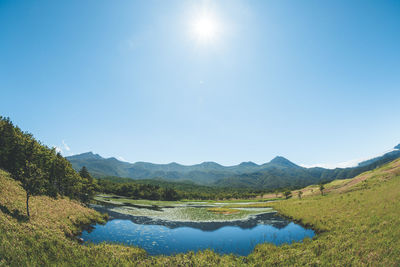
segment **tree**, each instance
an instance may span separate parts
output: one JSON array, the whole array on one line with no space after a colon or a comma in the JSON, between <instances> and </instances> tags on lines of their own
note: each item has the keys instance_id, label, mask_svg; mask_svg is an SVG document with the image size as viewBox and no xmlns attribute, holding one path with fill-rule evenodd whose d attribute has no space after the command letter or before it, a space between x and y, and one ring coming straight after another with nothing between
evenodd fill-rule
<instances>
[{"instance_id":1,"label":"tree","mask_svg":"<svg viewBox=\"0 0 400 267\"><path fill-rule=\"evenodd\" d=\"M30 134L23 131L12 123L9 118L4 118L0 116L0 168L6 170L17 180L21 181L22 185L27 191L27 203L28 207L27 212L29 212L29 197L35 194L39 191L43 194L53 197L60 195L67 196L75 199L84 200L89 199L96 189L97 185L97 181L91 177L87 170L82 171L83 178L73 169L71 163L55 150L43 145Z\"/></svg>"},{"instance_id":2,"label":"tree","mask_svg":"<svg viewBox=\"0 0 400 267\"><path fill-rule=\"evenodd\" d=\"M68 187L68 181L70 178L69 174L68 169L69 168L68 161L65 160L60 153L56 153L56 157L52 160L52 164L50 170L50 184L51 190L50 195L56 198L57 194L57 193L61 195L66 195L67 192L70 191Z\"/></svg>"},{"instance_id":3,"label":"tree","mask_svg":"<svg viewBox=\"0 0 400 267\"><path fill-rule=\"evenodd\" d=\"M291 191L287 190L289 191L285 191L284 194L285 198L288 199L292 196L292 195Z\"/></svg>"},{"instance_id":4,"label":"tree","mask_svg":"<svg viewBox=\"0 0 400 267\"><path fill-rule=\"evenodd\" d=\"M303 193L303 191L300 190L298 193L299 200L300 198L301 200Z\"/></svg>"},{"instance_id":5,"label":"tree","mask_svg":"<svg viewBox=\"0 0 400 267\"><path fill-rule=\"evenodd\" d=\"M165 188L163 191L163 196L162 194L163 200L172 201L177 200L179 198L177 192L172 188Z\"/></svg>"},{"instance_id":6,"label":"tree","mask_svg":"<svg viewBox=\"0 0 400 267\"><path fill-rule=\"evenodd\" d=\"M98 187L96 182L90 174L85 166L83 166L79 172L79 174L82 180L82 186L80 200L84 202L88 202L94 195ZM129 190L127 190L128 194Z\"/></svg>"},{"instance_id":7,"label":"tree","mask_svg":"<svg viewBox=\"0 0 400 267\"><path fill-rule=\"evenodd\" d=\"M93 179L90 174L86 167L84 165L79 172L79 175L83 178L89 178Z\"/></svg>"},{"instance_id":8,"label":"tree","mask_svg":"<svg viewBox=\"0 0 400 267\"><path fill-rule=\"evenodd\" d=\"M37 165L28 161L25 161L25 165L19 172L18 177L21 182L23 188L25 189L26 193L26 206L27 216L30 217L29 202L30 196L38 195L42 194L45 190L45 182L44 177L42 172L37 166Z\"/></svg>"},{"instance_id":9,"label":"tree","mask_svg":"<svg viewBox=\"0 0 400 267\"><path fill-rule=\"evenodd\" d=\"M319 189L321 193L321 195L325 195L324 194L323 190L325 189L324 185L322 183L319 185Z\"/></svg>"}]
</instances>

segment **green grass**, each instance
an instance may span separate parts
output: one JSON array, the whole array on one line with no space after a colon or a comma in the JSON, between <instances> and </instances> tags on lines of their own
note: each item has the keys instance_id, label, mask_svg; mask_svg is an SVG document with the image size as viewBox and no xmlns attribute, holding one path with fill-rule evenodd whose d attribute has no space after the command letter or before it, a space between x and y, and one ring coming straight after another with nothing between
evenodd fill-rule
<instances>
[{"instance_id":1,"label":"green grass","mask_svg":"<svg viewBox=\"0 0 400 267\"><path fill-rule=\"evenodd\" d=\"M142 249L118 245L110 245L82 246L68 236L76 232L82 223L103 219L100 215L67 199L54 200L44 197L32 197L32 221L21 220L21 214L24 214L24 192L15 182L8 178L6 173L0 171L0 265L25 266L57 265L62 266L170 266L271 266L275 265L286 266L399 266L400 259L400 159L383 167L367 173L367 179L348 187L336 183L337 188L325 196L320 195L268 203L284 215L304 224L311 226L319 232L314 239L290 245L275 246L271 244L259 244L248 257L238 257L231 255L221 256L211 251L154 257L148 256Z\"/></svg>"}]
</instances>

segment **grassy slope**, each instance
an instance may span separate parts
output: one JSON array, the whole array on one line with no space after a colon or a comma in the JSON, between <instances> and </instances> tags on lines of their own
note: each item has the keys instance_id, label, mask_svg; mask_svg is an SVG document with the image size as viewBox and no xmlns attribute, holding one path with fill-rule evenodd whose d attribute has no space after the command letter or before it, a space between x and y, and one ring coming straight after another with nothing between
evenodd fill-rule
<instances>
[{"instance_id":1,"label":"grassy slope","mask_svg":"<svg viewBox=\"0 0 400 267\"><path fill-rule=\"evenodd\" d=\"M25 216L25 192L15 181L10 178L8 173L0 170L0 265L24 266L33 265L37 266L44 265L72 265L85 265L91 262L96 262L100 264L116 262L113 258L122 255L133 260L145 254L142 250L120 246L103 245L95 248L82 247L71 237L79 231L80 225L103 220L102 216L98 213L82 206L77 202L66 199L57 200L42 196L31 198L31 218L29 222Z\"/></svg>"},{"instance_id":2,"label":"grassy slope","mask_svg":"<svg viewBox=\"0 0 400 267\"><path fill-rule=\"evenodd\" d=\"M265 263L300 264L333 264L341 266L350 264L357 265L397 266L400 262L400 160L397 160L378 169L367 172L347 181L335 181L325 187L331 191L325 196L313 196L302 200L296 199L274 203L274 208L284 214L322 231L315 240L291 246L276 247L265 244L258 246L250 258L255 262L265 259Z\"/></svg>"},{"instance_id":3,"label":"grassy slope","mask_svg":"<svg viewBox=\"0 0 400 267\"><path fill-rule=\"evenodd\" d=\"M335 181L325 187L329 193L325 196L311 194L301 200L294 198L290 200L270 203L277 209L287 216L312 226L320 232L314 240L306 240L302 243L277 247L270 244L258 245L253 253L247 257L220 256L210 251L182 254L171 257L147 257L141 249L114 245L106 245L83 247L64 236L77 230L76 224L94 219L99 219L99 215L68 200L53 200L43 197L35 197L32 202L32 222L18 222L16 214L12 216L5 213L6 207L11 213L15 210L24 211L24 192L10 180L4 172L0 172L0 204L3 211L0 211L0 263L16 265L36 264L83 265L152 265L177 266L200 265L217 266L215 265L234 266L247 264L254 265L339 265L366 265L395 266L400 263L400 159L381 168L363 174L347 182Z\"/></svg>"}]
</instances>

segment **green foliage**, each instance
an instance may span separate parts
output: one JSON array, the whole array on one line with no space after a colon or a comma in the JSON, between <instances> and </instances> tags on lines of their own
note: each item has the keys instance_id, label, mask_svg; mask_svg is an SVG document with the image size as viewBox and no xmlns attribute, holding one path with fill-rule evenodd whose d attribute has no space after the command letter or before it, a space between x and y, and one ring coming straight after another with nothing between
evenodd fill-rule
<instances>
[{"instance_id":1,"label":"green foliage","mask_svg":"<svg viewBox=\"0 0 400 267\"><path fill-rule=\"evenodd\" d=\"M258 245L248 257L239 257L232 255L220 255L210 250L167 256L148 256L144 250L135 247L109 244L82 246L72 239L67 237L79 231L80 225L89 223L93 220L101 220L100 215L67 199L55 200L40 196L32 198L32 209L35 214L30 222L19 222L18 212L24 207L24 191L16 186L15 181L6 178L4 172L0 171L0 265L9 266L398 266L400 259L400 216L400 160L395 163L370 172L368 179L346 193L328 193L323 197L319 196L305 197L301 200L294 198L290 200L271 202L272 206L286 216L313 227L319 233L312 239L307 239L300 243L277 246L267 243Z\"/></svg>"},{"instance_id":2,"label":"green foliage","mask_svg":"<svg viewBox=\"0 0 400 267\"><path fill-rule=\"evenodd\" d=\"M83 166L79 172L79 174L82 178L86 178L87 179L93 180L93 179L85 166Z\"/></svg>"},{"instance_id":3,"label":"green foliage","mask_svg":"<svg viewBox=\"0 0 400 267\"><path fill-rule=\"evenodd\" d=\"M301 199L303 194L303 191L299 191L298 194L298 198Z\"/></svg>"},{"instance_id":4,"label":"green foliage","mask_svg":"<svg viewBox=\"0 0 400 267\"><path fill-rule=\"evenodd\" d=\"M82 193L81 200L84 202L89 202L94 196L96 191L100 190L99 189L97 182L90 174L85 166L83 166L81 170L79 172L80 177L81 177L83 182L82 185Z\"/></svg>"},{"instance_id":5,"label":"green foliage","mask_svg":"<svg viewBox=\"0 0 400 267\"><path fill-rule=\"evenodd\" d=\"M266 192L266 190L258 190L246 188L242 189L205 186L197 185L191 182L171 182L159 179L133 180L129 178L109 177L98 179L99 191L105 193L119 195L129 197L136 199L165 200L196 199L206 200L213 199L224 200L222 199L254 198Z\"/></svg>"},{"instance_id":6,"label":"green foliage","mask_svg":"<svg viewBox=\"0 0 400 267\"><path fill-rule=\"evenodd\" d=\"M19 180L26 191L28 200L31 195L43 194L54 197L58 195L68 196L83 201L87 201L92 197L96 187L95 182L91 176L87 173L83 177L76 173L68 161L53 149L48 148L35 140L31 134L23 132L8 119L0 117L0 168L9 171L15 179Z\"/></svg>"},{"instance_id":7,"label":"green foliage","mask_svg":"<svg viewBox=\"0 0 400 267\"><path fill-rule=\"evenodd\" d=\"M284 194L285 198L288 199L292 196L292 195L291 191L285 191Z\"/></svg>"},{"instance_id":8,"label":"green foliage","mask_svg":"<svg viewBox=\"0 0 400 267\"><path fill-rule=\"evenodd\" d=\"M323 183L319 184L319 189L321 193L322 196L324 194L324 190L325 188L323 184L321 184Z\"/></svg>"},{"instance_id":9,"label":"green foliage","mask_svg":"<svg viewBox=\"0 0 400 267\"><path fill-rule=\"evenodd\" d=\"M152 179L173 182L184 182L189 181L195 184L226 188L227 187L240 189L247 188L272 192L276 189L282 191L288 188L293 190L305 187L314 184L325 183L337 179L345 179L352 178L366 171L369 171L400 157L400 150L395 150L384 155L364 162L358 166L353 168L339 168L335 169L313 168L304 168L293 163L282 157L277 157L267 163L260 165L250 162L246 162L233 166L222 166L214 162L206 162L199 164L190 166L186 166L175 163L165 164L155 164L143 162L132 163L122 162L114 158L110 158L106 159L92 153L91 152L73 156L67 158L77 171L85 165L90 172L99 178L114 176L123 177L128 177L134 179Z\"/></svg>"},{"instance_id":10,"label":"green foliage","mask_svg":"<svg viewBox=\"0 0 400 267\"><path fill-rule=\"evenodd\" d=\"M44 193L45 187L45 182L43 174L41 170L33 163L26 161L22 169L18 172L17 176L26 192L26 204L27 216L30 217L29 204L29 200L30 196L39 195Z\"/></svg>"}]
</instances>

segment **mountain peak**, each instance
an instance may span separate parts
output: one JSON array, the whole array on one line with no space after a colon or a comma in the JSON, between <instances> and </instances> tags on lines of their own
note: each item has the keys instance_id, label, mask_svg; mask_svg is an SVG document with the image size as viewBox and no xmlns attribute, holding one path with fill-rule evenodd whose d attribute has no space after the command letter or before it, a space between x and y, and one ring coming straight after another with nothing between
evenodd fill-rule
<instances>
[{"instance_id":1,"label":"mountain peak","mask_svg":"<svg viewBox=\"0 0 400 267\"><path fill-rule=\"evenodd\" d=\"M178 163L176 162L172 162L168 164L167 165L175 167L182 166Z\"/></svg>"},{"instance_id":2,"label":"mountain peak","mask_svg":"<svg viewBox=\"0 0 400 267\"><path fill-rule=\"evenodd\" d=\"M67 157L67 158L72 159L102 159L102 157L98 154L94 154L94 153L90 151L90 152L83 153Z\"/></svg>"},{"instance_id":3,"label":"mountain peak","mask_svg":"<svg viewBox=\"0 0 400 267\"><path fill-rule=\"evenodd\" d=\"M215 162L211 161L205 161L207 162L203 162L197 165L198 166L199 166L203 168L213 168L213 169L217 168L221 168L222 166L219 164Z\"/></svg>"},{"instance_id":4,"label":"mountain peak","mask_svg":"<svg viewBox=\"0 0 400 267\"><path fill-rule=\"evenodd\" d=\"M243 162L239 164L239 166L246 167L253 167L258 166L257 164L251 161L247 161L249 162Z\"/></svg>"},{"instance_id":5,"label":"mountain peak","mask_svg":"<svg viewBox=\"0 0 400 267\"><path fill-rule=\"evenodd\" d=\"M281 156L277 156L268 163L278 165L282 166L290 167L294 167L298 166L287 159Z\"/></svg>"}]
</instances>

